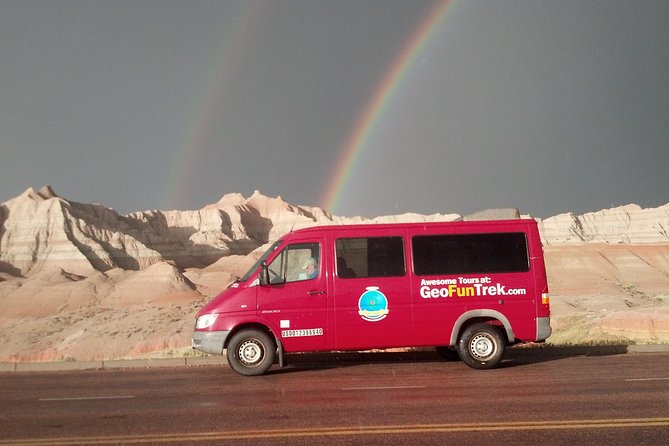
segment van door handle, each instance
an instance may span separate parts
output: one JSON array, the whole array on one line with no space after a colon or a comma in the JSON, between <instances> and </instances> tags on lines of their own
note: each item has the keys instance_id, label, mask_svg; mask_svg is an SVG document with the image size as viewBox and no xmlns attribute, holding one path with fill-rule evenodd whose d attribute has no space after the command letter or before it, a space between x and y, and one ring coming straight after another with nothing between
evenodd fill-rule
<instances>
[{"instance_id":1,"label":"van door handle","mask_svg":"<svg viewBox=\"0 0 669 446\"><path fill-rule=\"evenodd\" d=\"M325 294L325 291L321 290L314 290L316 289L308 291L309 296L310 295L321 295Z\"/></svg>"}]
</instances>

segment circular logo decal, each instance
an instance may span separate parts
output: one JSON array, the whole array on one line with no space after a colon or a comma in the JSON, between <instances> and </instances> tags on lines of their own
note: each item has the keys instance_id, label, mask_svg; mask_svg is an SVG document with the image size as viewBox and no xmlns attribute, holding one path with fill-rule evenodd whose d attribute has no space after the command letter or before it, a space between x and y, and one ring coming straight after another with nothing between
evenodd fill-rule
<instances>
[{"instance_id":1,"label":"circular logo decal","mask_svg":"<svg viewBox=\"0 0 669 446\"><path fill-rule=\"evenodd\" d=\"M379 287L371 286L366 288L366 291L359 297L359 315L365 320L374 322L379 321L385 318L389 312L388 307L388 302L386 297L379 289Z\"/></svg>"}]
</instances>

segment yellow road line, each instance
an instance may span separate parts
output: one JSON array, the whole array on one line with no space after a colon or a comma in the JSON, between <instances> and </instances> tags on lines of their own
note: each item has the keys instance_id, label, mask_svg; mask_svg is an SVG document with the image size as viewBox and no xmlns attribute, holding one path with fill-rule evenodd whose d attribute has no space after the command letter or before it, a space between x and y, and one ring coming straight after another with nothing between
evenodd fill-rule
<instances>
[{"instance_id":1,"label":"yellow road line","mask_svg":"<svg viewBox=\"0 0 669 446\"><path fill-rule=\"evenodd\" d=\"M539 430L566 430L669 426L669 418L633 418L625 419L526 421L486 423L438 424L370 426L354 427L305 428L265 430L230 431L191 433L157 434L117 436L75 437L0 440L0 445L54 446L105 445L111 444L174 443L185 442L283 438L374 435L434 433Z\"/></svg>"}]
</instances>

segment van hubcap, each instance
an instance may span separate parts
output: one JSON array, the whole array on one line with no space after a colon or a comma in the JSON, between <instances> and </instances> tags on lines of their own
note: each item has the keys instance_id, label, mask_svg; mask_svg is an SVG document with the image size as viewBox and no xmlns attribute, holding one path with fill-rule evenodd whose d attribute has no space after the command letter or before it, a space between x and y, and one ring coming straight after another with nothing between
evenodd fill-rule
<instances>
[{"instance_id":1,"label":"van hubcap","mask_svg":"<svg viewBox=\"0 0 669 446\"><path fill-rule=\"evenodd\" d=\"M486 359L494 353L495 349L495 344L493 340L488 336L484 334L478 334L471 339L470 346L470 351L473 356L478 359Z\"/></svg>"},{"instance_id":2,"label":"van hubcap","mask_svg":"<svg viewBox=\"0 0 669 446\"><path fill-rule=\"evenodd\" d=\"M260 342L254 339L250 339L243 342L238 349L240 361L247 365L255 365L261 361L264 355L264 351Z\"/></svg>"}]
</instances>

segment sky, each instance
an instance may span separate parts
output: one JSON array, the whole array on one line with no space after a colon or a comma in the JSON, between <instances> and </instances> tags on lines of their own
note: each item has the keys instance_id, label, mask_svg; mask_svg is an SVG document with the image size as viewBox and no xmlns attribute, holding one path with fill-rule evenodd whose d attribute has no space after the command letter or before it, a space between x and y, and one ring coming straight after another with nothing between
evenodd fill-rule
<instances>
[{"instance_id":1,"label":"sky","mask_svg":"<svg viewBox=\"0 0 669 446\"><path fill-rule=\"evenodd\" d=\"M336 215L373 217L411 212L465 214L488 208L511 207L541 219L566 212L583 213L633 203L649 208L669 203L669 1L621 0L271 0L183 1L161 0L0 0L0 202L48 184L66 200L101 204L123 213L153 209L199 209L229 193L276 195L293 204L322 207Z\"/></svg>"}]
</instances>

